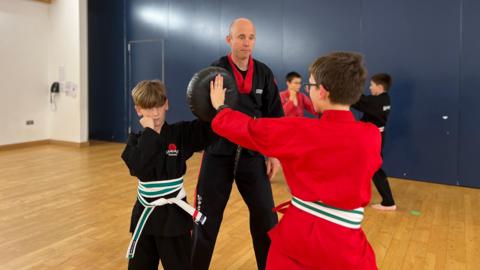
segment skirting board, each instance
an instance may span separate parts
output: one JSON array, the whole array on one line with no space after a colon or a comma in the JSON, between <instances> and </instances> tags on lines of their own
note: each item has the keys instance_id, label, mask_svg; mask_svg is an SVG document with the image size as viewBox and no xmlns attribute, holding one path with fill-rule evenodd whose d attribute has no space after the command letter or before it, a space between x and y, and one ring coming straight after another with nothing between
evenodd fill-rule
<instances>
[{"instance_id":1,"label":"skirting board","mask_svg":"<svg viewBox=\"0 0 480 270\"><path fill-rule=\"evenodd\" d=\"M88 147L90 144L90 142L82 142L80 143L72 142L57 140L38 140L40 141L35 141L20 143L4 145L0 145L0 151L3 150L9 150L22 148L40 145L45 145L49 144L58 145L81 148L82 147Z\"/></svg>"}]
</instances>

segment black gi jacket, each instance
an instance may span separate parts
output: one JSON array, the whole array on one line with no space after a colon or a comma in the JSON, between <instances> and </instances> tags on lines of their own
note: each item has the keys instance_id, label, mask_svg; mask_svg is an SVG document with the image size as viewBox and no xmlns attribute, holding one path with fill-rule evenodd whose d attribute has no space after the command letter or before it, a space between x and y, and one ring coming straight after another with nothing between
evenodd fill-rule
<instances>
[{"instance_id":1,"label":"black gi jacket","mask_svg":"<svg viewBox=\"0 0 480 270\"><path fill-rule=\"evenodd\" d=\"M390 103L390 98L387 92L385 92L377 96L371 95L362 95L360 99L356 104L352 105L352 107L364 113L360 121L374 123L380 129L382 136L382 146L383 148L384 140L385 128L388 118L390 111L391 104Z\"/></svg>"},{"instance_id":2,"label":"black gi jacket","mask_svg":"<svg viewBox=\"0 0 480 270\"><path fill-rule=\"evenodd\" d=\"M211 140L213 136L209 123L198 120L187 122L181 122L170 125L165 122L162 128L160 134L149 128L138 134L130 134L126 147L122 154L122 158L125 162L130 171L131 175L136 177L143 182L175 179L184 175L186 171L186 161L192 156L194 152L203 150ZM155 208L148 219L143 230L142 234L150 234L162 236L178 236L187 233L191 230L193 221L191 216L175 204L159 206ZM137 200L133 208L131 219L130 232L133 232L144 208L142 204ZM166 198L175 197L178 192L166 195ZM152 201L155 199L150 199L147 201Z\"/></svg>"},{"instance_id":3,"label":"black gi jacket","mask_svg":"<svg viewBox=\"0 0 480 270\"><path fill-rule=\"evenodd\" d=\"M252 117L260 118L261 117L280 117L284 116L283 108L273 73L268 66L257 60L253 59L254 63L254 71L252 85L252 91L248 94L243 94L239 93L239 99L235 109L240 111ZM211 145L207 147L207 152L218 155L231 155L236 152L237 146L231 142L224 138L217 136ZM212 66L218 66L227 69L233 76L233 72L228 60L227 55L212 63ZM255 155L259 153L253 151L248 151L251 155Z\"/></svg>"}]
</instances>

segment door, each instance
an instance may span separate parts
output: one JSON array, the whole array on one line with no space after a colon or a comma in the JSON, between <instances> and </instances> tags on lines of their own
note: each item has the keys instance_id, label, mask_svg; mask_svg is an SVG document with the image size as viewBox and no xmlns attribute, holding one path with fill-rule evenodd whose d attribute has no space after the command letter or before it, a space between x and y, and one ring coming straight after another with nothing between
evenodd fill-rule
<instances>
[{"instance_id":1,"label":"door","mask_svg":"<svg viewBox=\"0 0 480 270\"><path fill-rule=\"evenodd\" d=\"M143 80L151 80L156 79L164 81L164 45L165 43L163 39L157 40L150 40L130 41L128 44L128 91L127 95L128 97L128 131L137 132L141 130L142 128L139 122L139 118L135 110L131 96L131 92L137 83Z\"/></svg>"}]
</instances>

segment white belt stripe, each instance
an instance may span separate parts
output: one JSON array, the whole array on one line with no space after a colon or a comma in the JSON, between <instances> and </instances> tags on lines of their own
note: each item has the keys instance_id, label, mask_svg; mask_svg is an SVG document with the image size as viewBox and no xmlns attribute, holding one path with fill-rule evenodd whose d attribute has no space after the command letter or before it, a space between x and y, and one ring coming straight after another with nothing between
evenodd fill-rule
<instances>
[{"instance_id":1,"label":"white belt stripe","mask_svg":"<svg viewBox=\"0 0 480 270\"><path fill-rule=\"evenodd\" d=\"M359 208L352 210L342 210L337 208L329 207L321 203L309 202L304 201L296 197L292 197L292 205L308 213L331 222L348 228L357 229L361 227L361 223L363 219L364 208Z\"/></svg>"}]
</instances>

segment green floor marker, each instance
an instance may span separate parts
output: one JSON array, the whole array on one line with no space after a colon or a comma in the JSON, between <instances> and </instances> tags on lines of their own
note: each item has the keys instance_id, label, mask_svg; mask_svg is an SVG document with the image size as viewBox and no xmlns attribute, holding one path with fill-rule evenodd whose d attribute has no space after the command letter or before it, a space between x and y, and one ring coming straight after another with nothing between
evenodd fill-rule
<instances>
[{"instance_id":1,"label":"green floor marker","mask_svg":"<svg viewBox=\"0 0 480 270\"><path fill-rule=\"evenodd\" d=\"M410 215L419 216L421 215L421 212L416 210L412 210L410 213L412 214Z\"/></svg>"}]
</instances>

